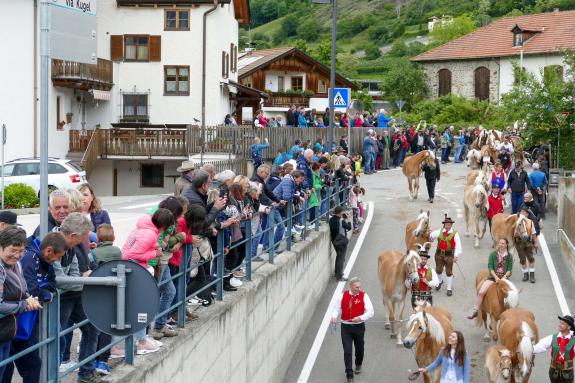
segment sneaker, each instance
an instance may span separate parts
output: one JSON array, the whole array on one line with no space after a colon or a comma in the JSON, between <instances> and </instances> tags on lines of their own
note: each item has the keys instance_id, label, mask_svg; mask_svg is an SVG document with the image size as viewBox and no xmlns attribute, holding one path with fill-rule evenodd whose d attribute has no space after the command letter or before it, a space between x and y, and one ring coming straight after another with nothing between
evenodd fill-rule
<instances>
[{"instance_id":1,"label":"sneaker","mask_svg":"<svg viewBox=\"0 0 575 383\"><path fill-rule=\"evenodd\" d=\"M110 369L107 363L99 361L96 361L95 371L100 374L103 375L109 375L111 370Z\"/></svg>"},{"instance_id":2,"label":"sneaker","mask_svg":"<svg viewBox=\"0 0 575 383\"><path fill-rule=\"evenodd\" d=\"M239 269L240 270L235 271L233 274L235 278L244 278L245 276L245 272L243 270Z\"/></svg>"},{"instance_id":3,"label":"sneaker","mask_svg":"<svg viewBox=\"0 0 575 383\"><path fill-rule=\"evenodd\" d=\"M301 231L299 231L294 227L291 232L292 232L292 235L300 235L301 233Z\"/></svg>"},{"instance_id":4,"label":"sneaker","mask_svg":"<svg viewBox=\"0 0 575 383\"><path fill-rule=\"evenodd\" d=\"M94 371L91 371L91 372L84 376L78 376L77 382L80 383L99 383L103 382L102 378Z\"/></svg>"},{"instance_id":5,"label":"sneaker","mask_svg":"<svg viewBox=\"0 0 575 383\"><path fill-rule=\"evenodd\" d=\"M187 305L192 306L198 306L202 305L202 301L204 301L196 296L187 301Z\"/></svg>"},{"instance_id":6,"label":"sneaker","mask_svg":"<svg viewBox=\"0 0 575 383\"><path fill-rule=\"evenodd\" d=\"M155 340L154 338L149 335L147 335L146 338L146 340L152 344L157 346L158 347L162 347L164 345L163 342L159 341L160 340Z\"/></svg>"},{"instance_id":7,"label":"sneaker","mask_svg":"<svg viewBox=\"0 0 575 383\"><path fill-rule=\"evenodd\" d=\"M59 368L59 372L62 373L66 371L72 367L77 363L71 360L67 360L69 361L64 361L60 364ZM74 371L75 371L78 369L76 368Z\"/></svg>"},{"instance_id":8,"label":"sneaker","mask_svg":"<svg viewBox=\"0 0 575 383\"><path fill-rule=\"evenodd\" d=\"M137 342L137 347L136 354L139 355L145 355L151 353L153 353L159 351L159 347L154 344L153 344L146 339L147 340Z\"/></svg>"},{"instance_id":9,"label":"sneaker","mask_svg":"<svg viewBox=\"0 0 575 383\"><path fill-rule=\"evenodd\" d=\"M111 349L110 352L110 359L126 358L125 357L125 350L118 345L114 345Z\"/></svg>"},{"instance_id":10,"label":"sneaker","mask_svg":"<svg viewBox=\"0 0 575 383\"><path fill-rule=\"evenodd\" d=\"M302 225L295 224L294 227L299 231L303 230L304 228L304 226Z\"/></svg>"},{"instance_id":11,"label":"sneaker","mask_svg":"<svg viewBox=\"0 0 575 383\"><path fill-rule=\"evenodd\" d=\"M474 307L470 315L467 316L467 319L471 320L476 318L478 314L478 311L477 307Z\"/></svg>"},{"instance_id":12,"label":"sneaker","mask_svg":"<svg viewBox=\"0 0 575 383\"><path fill-rule=\"evenodd\" d=\"M237 278L236 277L232 277L230 280L230 284L231 286L236 288L242 286L243 284L243 282Z\"/></svg>"},{"instance_id":13,"label":"sneaker","mask_svg":"<svg viewBox=\"0 0 575 383\"><path fill-rule=\"evenodd\" d=\"M152 329L151 333L152 337L156 340L162 339L164 337L174 337L178 335L178 332L169 325L165 325L160 329Z\"/></svg>"}]
</instances>

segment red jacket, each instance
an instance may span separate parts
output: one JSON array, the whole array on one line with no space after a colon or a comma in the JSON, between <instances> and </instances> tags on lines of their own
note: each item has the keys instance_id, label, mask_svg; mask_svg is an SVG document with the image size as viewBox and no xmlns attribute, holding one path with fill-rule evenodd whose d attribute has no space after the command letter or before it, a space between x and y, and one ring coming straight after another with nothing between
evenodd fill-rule
<instances>
[{"instance_id":1,"label":"red jacket","mask_svg":"<svg viewBox=\"0 0 575 383\"><path fill-rule=\"evenodd\" d=\"M187 234L182 245L179 250L173 252L173 256L169 260L169 264L173 266L179 267L180 265L184 246L192 243L192 235L191 230L188 229L184 216L177 219L177 232L179 233L183 232Z\"/></svg>"},{"instance_id":2,"label":"red jacket","mask_svg":"<svg viewBox=\"0 0 575 383\"><path fill-rule=\"evenodd\" d=\"M502 195L500 194L496 197L492 194L491 193L488 197L488 201L489 207L487 214L489 219L492 219L496 214L504 212Z\"/></svg>"}]
</instances>

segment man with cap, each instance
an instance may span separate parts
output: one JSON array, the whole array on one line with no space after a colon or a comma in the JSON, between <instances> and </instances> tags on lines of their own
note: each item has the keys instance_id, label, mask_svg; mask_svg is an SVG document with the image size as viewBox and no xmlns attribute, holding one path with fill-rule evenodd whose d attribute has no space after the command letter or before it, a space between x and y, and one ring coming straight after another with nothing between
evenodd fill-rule
<instances>
[{"instance_id":1,"label":"man with cap","mask_svg":"<svg viewBox=\"0 0 575 383\"><path fill-rule=\"evenodd\" d=\"M0 231L1 231L10 226L17 225L19 226L17 222L17 215L14 213L10 211L4 210L6 211L0 211Z\"/></svg>"},{"instance_id":2,"label":"man with cap","mask_svg":"<svg viewBox=\"0 0 575 383\"><path fill-rule=\"evenodd\" d=\"M358 277L354 277L349 280L349 289L345 291L336 299L332 308L333 312L331 321L334 325L340 317L341 319L341 335L344 352L344 358L346 378L348 383L353 382L354 374L360 374L363 362L364 352L365 321L374 316L374 309L369 297L361 288L361 281ZM355 346L355 372L352 367L352 351Z\"/></svg>"},{"instance_id":3,"label":"man with cap","mask_svg":"<svg viewBox=\"0 0 575 383\"><path fill-rule=\"evenodd\" d=\"M525 239L515 238L515 246L523 272L523 277L522 281L527 282L529 279L531 283L535 283L534 252L538 247L538 239L536 229L534 224L529 217L529 210L526 205L522 205L518 214L524 216L526 221L526 229L527 235Z\"/></svg>"},{"instance_id":4,"label":"man with cap","mask_svg":"<svg viewBox=\"0 0 575 383\"><path fill-rule=\"evenodd\" d=\"M462 252L462 243L458 232L454 230L452 226L454 222L446 213L442 223L444 228L433 231L430 235L430 241L432 242L437 239L437 248L435 256L436 268L440 282L436 288L436 292L440 289L444 282L443 273L444 266L445 267L447 283L447 296L452 296L453 278L453 263L457 261Z\"/></svg>"},{"instance_id":5,"label":"man with cap","mask_svg":"<svg viewBox=\"0 0 575 383\"><path fill-rule=\"evenodd\" d=\"M521 160L516 161L514 170L510 173L507 181L507 185L508 191L511 195L512 210L512 214L516 214L520 207L523 202L524 196L525 191L530 190L530 182L527 173L523 169L523 165Z\"/></svg>"},{"instance_id":6,"label":"man with cap","mask_svg":"<svg viewBox=\"0 0 575 383\"><path fill-rule=\"evenodd\" d=\"M575 338L573 332L575 329L575 321L572 316L568 315L563 316L558 316L559 321L558 326L558 333L546 337L540 340L534 347L534 353L543 353L550 349L550 354L551 358L549 372L550 383L574 383L573 362L575 355L574 349L575 343Z\"/></svg>"},{"instance_id":7,"label":"man with cap","mask_svg":"<svg viewBox=\"0 0 575 383\"><path fill-rule=\"evenodd\" d=\"M182 175L176 180L174 187L174 196L179 197L182 193L182 192L192 184L191 178L192 174L195 169L195 165L193 161L183 161L180 167L178 167L176 171Z\"/></svg>"},{"instance_id":8,"label":"man with cap","mask_svg":"<svg viewBox=\"0 0 575 383\"><path fill-rule=\"evenodd\" d=\"M411 289L411 304L414 309L417 301L425 301L433 305L432 290L439 285L439 279L436 272L431 266L427 264L430 257L428 251L432 244L428 242L423 245L418 245L419 249L418 253L420 257L420 262L417 271L419 276L419 280L416 284L412 284L410 278L405 279L405 284L406 288Z\"/></svg>"}]
</instances>

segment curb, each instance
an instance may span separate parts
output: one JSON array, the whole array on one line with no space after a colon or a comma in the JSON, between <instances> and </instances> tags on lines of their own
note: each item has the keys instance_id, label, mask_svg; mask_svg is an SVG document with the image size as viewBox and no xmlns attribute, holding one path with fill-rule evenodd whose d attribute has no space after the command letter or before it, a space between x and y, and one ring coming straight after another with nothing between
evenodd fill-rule
<instances>
[{"instance_id":1,"label":"curb","mask_svg":"<svg viewBox=\"0 0 575 383\"><path fill-rule=\"evenodd\" d=\"M38 207L37 208L33 208L13 209L5 209L1 211L10 211L18 215L22 215L39 214L40 212L40 208Z\"/></svg>"}]
</instances>

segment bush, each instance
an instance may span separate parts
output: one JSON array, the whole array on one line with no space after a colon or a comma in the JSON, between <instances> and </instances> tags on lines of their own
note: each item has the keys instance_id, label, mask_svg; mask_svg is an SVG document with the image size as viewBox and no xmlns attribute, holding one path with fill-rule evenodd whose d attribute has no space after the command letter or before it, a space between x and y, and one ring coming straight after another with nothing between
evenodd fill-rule
<instances>
[{"instance_id":1,"label":"bush","mask_svg":"<svg viewBox=\"0 0 575 383\"><path fill-rule=\"evenodd\" d=\"M29 208L38 206L39 202L37 195L34 189L30 186L20 183L8 185L4 190L5 194L5 207L15 209L22 208Z\"/></svg>"}]
</instances>

